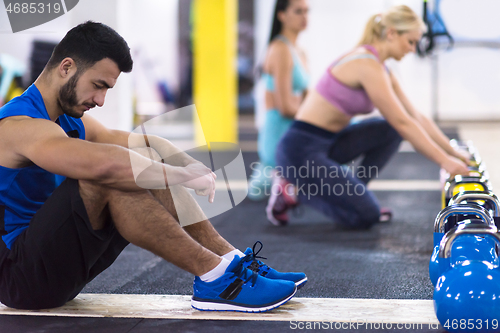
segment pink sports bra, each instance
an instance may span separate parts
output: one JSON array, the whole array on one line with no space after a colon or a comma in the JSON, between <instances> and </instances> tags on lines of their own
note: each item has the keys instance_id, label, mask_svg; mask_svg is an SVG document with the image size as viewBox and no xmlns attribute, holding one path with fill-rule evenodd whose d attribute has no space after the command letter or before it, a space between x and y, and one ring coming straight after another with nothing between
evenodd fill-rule
<instances>
[{"instance_id":1,"label":"pink sports bra","mask_svg":"<svg viewBox=\"0 0 500 333\"><path fill-rule=\"evenodd\" d=\"M374 108L373 104L365 90L362 88L353 88L344 84L332 75L331 70L335 66L355 59L366 58L371 58L379 61L378 54L375 48L370 45L363 45L364 48L371 52L367 54L356 54L338 59L330 66L328 68L319 81L316 87L316 91L334 106L347 115L352 116L359 114L366 114L372 112Z\"/></svg>"}]
</instances>

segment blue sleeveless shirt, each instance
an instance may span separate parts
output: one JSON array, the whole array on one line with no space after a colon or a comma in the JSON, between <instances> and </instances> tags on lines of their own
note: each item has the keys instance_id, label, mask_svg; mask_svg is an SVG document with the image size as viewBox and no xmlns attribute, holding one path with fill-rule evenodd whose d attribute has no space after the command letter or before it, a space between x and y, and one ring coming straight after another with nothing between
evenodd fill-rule
<instances>
[{"instance_id":1,"label":"blue sleeveless shirt","mask_svg":"<svg viewBox=\"0 0 500 333\"><path fill-rule=\"evenodd\" d=\"M305 68L300 58L300 56L297 50L290 42L287 38L279 34L275 39L279 40L285 43L288 47L292 55L293 62L292 77L292 89L294 94L301 94L308 88L309 80L309 74ZM265 82L266 90L273 92L275 91L275 82L274 78L271 74L267 73L263 73L262 78Z\"/></svg>"},{"instance_id":2,"label":"blue sleeveless shirt","mask_svg":"<svg viewBox=\"0 0 500 333\"><path fill-rule=\"evenodd\" d=\"M0 234L9 250L16 239L29 225L31 219L57 187L61 184L65 177L48 172L35 165L22 168L12 169L0 165ZM20 96L13 99L0 109L0 120L12 116L24 116L50 120L42 97L37 87L33 84ZM85 140L85 130L82 120L62 115L56 121L70 137Z\"/></svg>"}]
</instances>

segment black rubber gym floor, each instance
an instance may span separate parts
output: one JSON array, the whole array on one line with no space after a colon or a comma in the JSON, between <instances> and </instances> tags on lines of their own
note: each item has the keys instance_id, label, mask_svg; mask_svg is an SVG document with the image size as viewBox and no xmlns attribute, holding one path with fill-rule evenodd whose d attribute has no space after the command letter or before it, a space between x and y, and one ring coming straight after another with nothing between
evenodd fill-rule
<instances>
[{"instance_id":1,"label":"black rubber gym floor","mask_svg":"<svg viewBox=\"0 0 500 333\"><path fill-rule=\"evenodd\" d=\"M391 207L394 212L393 222L379 225L367 231L343 230L318 213L304 206L298 210L287 227L274 227L266 220L264 210L266 202L252 202L248 198L234 209L212 219L212 223L225 238L243 251L259 239L265 245L259 255L267 257L266 263L281 271L303 271L308 275L309 283L296 294L301 297L340 298L407 299L432 299L433 288L428 278L428 263L432 246L432 223L440 208L440 191L377 191L376 194L382 206ZM293 331L289 322L251 321L158 320L146 319L84 318L21 316L2 315L0 319L0 333L63 332L108 332L112 333L167 332L274 332ZM84 293L192 295L192 276L172 265L137 247L130 245L110 268L99 276L84 289ZM411 152L402 152L397 154L380 174L378 179L425 180L438 180L439 167L418 154ZM338 332L415 332L415 330L387 330L347 329ZM256 153L243 153L246 166L257 159ZM444 332L443 329L431 329L425 325L417 332ZM452 130L448 135L455 136Z\"/></svg>"}]
</instances>

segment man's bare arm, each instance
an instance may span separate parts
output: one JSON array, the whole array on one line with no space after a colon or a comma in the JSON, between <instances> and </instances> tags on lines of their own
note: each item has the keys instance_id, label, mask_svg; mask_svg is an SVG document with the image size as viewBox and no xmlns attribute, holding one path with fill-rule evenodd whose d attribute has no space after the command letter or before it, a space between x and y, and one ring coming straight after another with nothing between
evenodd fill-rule
<instances>
[{"instance_id":1,"label":"man's bare arm","mask_svg":"<svg viewBox=\"0 0 500 333\"><path fill-rule=\"evenodd\" d=\"M166 175L168 175L168 185L188 183L190 188L199 189L213 188L213 180L210 176L210 170L206 168L183 168L167 165L153 161L131 150L112 144L95 143L68 137L64 131L56 124L48 120L27 118L23 117L22 119L10 122L8 126L3 126L2 137L10 137L11 149L14 153L36 164L47 171L76 179L91 180L120 190L131 191L143 190L145 185L149 188L166 188ZM135 175L131 161L133 159L135 168L141 171L140 175ZM136 185L139 179L141 186Z\"/></svg>"},{"instance_id":2,"label":"man's bare arm","mask_svg":"<svg viewBox=\"0 0 500 333\"><path fill-rule=\"evenodd\" d=\"M168 140L154 135L146 135L135 133L131 133L124 131L108 129L92 117L88 115L84 115L82 119L84 123L86 131L86 139L92 142L99 143L115 144L129 149L150 147L156 150L161 157L170 165L179 166L186 166L193 163L200 163L177 147Z\"/></svg>"}]
</instances>

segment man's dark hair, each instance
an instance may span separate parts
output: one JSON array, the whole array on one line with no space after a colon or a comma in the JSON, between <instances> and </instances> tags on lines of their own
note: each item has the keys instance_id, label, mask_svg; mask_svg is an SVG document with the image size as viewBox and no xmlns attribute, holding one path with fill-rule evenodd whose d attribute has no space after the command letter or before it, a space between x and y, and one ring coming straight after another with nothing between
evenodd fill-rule
<instances>
[{"instance_id":1,"label":"man's dark hair","mask_svg":"<svg viewBox=\"0 0 500 333\"><path fill-rule=\"evenodd\" d=\"M59 65L64 58L69 57L75 61L79 73L91 67L96 63L104 58L108 58L116 63L120 71L128 73L132 70L133 63L130 52L130 48L124 39L114 30L105 24L88 21L71 29L55 48L49 61L46 67L52 69Z\"/></svg>"}]
</instances>

